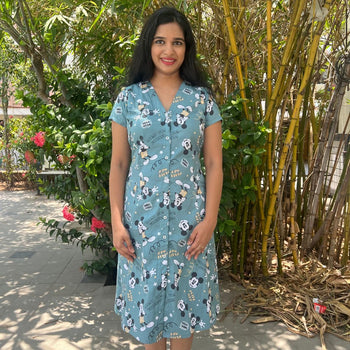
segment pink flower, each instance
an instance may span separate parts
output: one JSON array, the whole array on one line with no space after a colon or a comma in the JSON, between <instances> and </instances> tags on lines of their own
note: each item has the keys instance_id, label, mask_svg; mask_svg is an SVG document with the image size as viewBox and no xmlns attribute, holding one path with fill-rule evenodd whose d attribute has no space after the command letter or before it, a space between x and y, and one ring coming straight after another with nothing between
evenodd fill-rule
<instances>
[{"instance_id":1,"label":"pink flower","mask_svg":"<svg viewBox=\"0 0 350 350\"><path fill-rule=\"evenodd\" d=\"M23 136L24 134L24 132L20 132L20 134L18 135Z\"/></svg>"},{"instance_id":2,"label":"pink flower","mask_svg":"<svg viewBox=\"0 0 350 350\"><path fill-rule=\"evenodd\" d=\"M24 156L26 160L29 164L33 162L35 162L35 157L32 151L28 150L26 151L25 152Z\"/></svg>"},{"instance_id":3,"label":"pink flower","mask_svg":"<svg viewBox=\"0 0 350 350\"><path fill-rule=\"evenodd\" d=\"M66 164L69 160L69 158L65 155L59 155L58 154L57 159L61 164Z\"/></svg>"},{"instance_id":4,"label":"pink flower","mask_svg":"<svg viewBox=\"0 0 350 350\"><path fill-rule=\"evenodd\" d=\"M43 146L45 142L45 133L41 131L37 133L36 133L34 137L34 143L39 147L43 147Z\"/></svg>"},{"instance_id":5,"label":"pink flower","mask_svg":"<svg viewBox=\"0 0 350 350\"><path fill-rule=\"evenodd\" d=\"M101 229L105 228L105 223L103 221L99 220L94 217L93 216L92 221L91 230L94 232L96 232L96 229Z\"/></svg>"},{"instance_id":6,"label":"pink flower","mask_svg":"<svg viewBox=\"0 0 350 350\"><path fill-rule=\"evenodd\" d=\"M22 173L21 175L23 179L24 178L26 177L26 173Z\"/></svg>"},{"instance_id":7,"label":"pink flower","mask_svg":"<svg viewBox=\"0 0 350 350\"><path fill-rule=\"evenodd\" d=\"M64 218L69 221L74 221L75 219L74 215L72 213L73 211L71 207L65 206L62 211L63 215Z\"/></svg>"},{"instance_id":8,"label":"pink flower","mask_svg":"<svg viewBox=\"0 0 350 350\"><path fill-rule=\"evenodd\" d=\"M76 156L77 155L71 155L70 158L69 164L70 164L75 160Z\"/></svg>"}]
</instances>

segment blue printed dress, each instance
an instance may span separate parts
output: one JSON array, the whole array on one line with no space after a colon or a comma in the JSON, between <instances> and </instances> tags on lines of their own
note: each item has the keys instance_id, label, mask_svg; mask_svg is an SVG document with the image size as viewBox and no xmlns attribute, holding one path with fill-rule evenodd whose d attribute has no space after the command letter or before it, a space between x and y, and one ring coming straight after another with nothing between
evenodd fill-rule
<instances>
[{"instance_id":1,"label":"blue printed dress","mask_svg":"<svg viewBox=\"0 0 350 350\"><path fill-rule=\"evenodd\" d=\"M214 240L213 238L198 259L188 261L185 257L185 253L188 248L187 241L194 227L205 217L205 181L201 168L200 156L204 140L204 131L206 127L221 120L218 108L206 89L192 86L185 82L181 84L169 110L165 110L150 82L144 82L126 87L118 96L109 119L127 128L128 140L131 150L131 162L125 190L124 225L129 230L137 258L132 262L119 255L115 304L115 312L121 316L123 329L144 344L154 343L163 338L189 338L193 332L210 328L215 321L219 310L219 295L217 269Z\"/></svg>"}]
</instances>

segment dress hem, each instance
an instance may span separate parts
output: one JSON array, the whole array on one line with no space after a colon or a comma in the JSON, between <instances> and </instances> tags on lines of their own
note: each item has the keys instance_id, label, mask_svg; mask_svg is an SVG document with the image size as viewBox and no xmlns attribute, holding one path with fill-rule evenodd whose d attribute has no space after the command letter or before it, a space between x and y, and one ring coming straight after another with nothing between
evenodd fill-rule
<instances>
[{"instance_id":1,"label":"dress hem","mask_svg":"<svg viewBox=\"0 0 350 350\"><path fill-rule=\"evenodd\" d=\"M163 335L158 338L153 342L143 342L135 335L131 332L126 332L122 327L122 331L125 333L130 335L136 340L142 344L148 345L157 343L163 339L187 339L191 337L193 335L201 332L210 330L215 324L217 320L217 318L210 326L199 329L194 330L194 332L192 333L189 334L191 335L184 337L177 337L165 336ZM119 316L119 315L117 312L116 314Z\"/></svg>"}]
</instances>

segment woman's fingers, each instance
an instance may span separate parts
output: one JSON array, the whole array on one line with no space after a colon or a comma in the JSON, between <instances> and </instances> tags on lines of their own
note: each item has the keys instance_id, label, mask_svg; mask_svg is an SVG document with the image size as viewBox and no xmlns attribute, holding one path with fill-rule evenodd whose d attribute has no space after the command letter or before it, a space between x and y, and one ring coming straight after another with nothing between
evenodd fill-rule
<instances>
[{"instance_id":1,"label":"woman's fingers","mask_svg":"<svg viewBox=\"0 0 350 350\"><path fill-rule=\"evenodd\" d=\"M205 243L203 238L199 235L196 229L195 229L190 236L188 240L188 245L190 246L187 250L185 254L185 256L189 261L193 256L196 260L200 254L203 253L207 244Z\"/></svg>"},{"instance_id":2,"label":"woman's fingers","mask_svg":"<svg viewBox=\"0 0 350 350\"><path fill-rule=\"evenodd\" d=\"M136 257L135 253L129 248L128 248L126 244L119 244L121 245L116 244L115 247L118 253L127 259L132 262Z\"/></svg>"},{"instance_id":3,"label":"woman's fingers","mask_svg":"<svg viewBox=\"0 0 350 350\"><path fill-rule=\"evenodd\" d=\"M189 247L185 253L185 257L189 260L193 257L198 260L199 255L203 253L212 237L213 233L213 229L209 226L203 221L195 227L188 239L187 243Z\"/></svg>"},{"instance_id":4,"label":"woman's fingers","mask_svg":"<svg viewBox=\"0 0 350 350\"><path fill-rule=\"evenodd\" d=\"M136 257L135 251L132 244L130 237L128 232L125 233L114 240L114 246L119 254L120 254L130 261L133 261Z\"/></svg>"},{"instance_id":5,"label":"woman's fingers","mask_svg":"<svg viewBox=\"0 0 350 350\"><path fill-rule=\"evenodd\" d=\"M203 253L205 249L205 246L201 245L200 244L199 242L195 242L189 247L185 254L186 257L189 261L193 256L195 260L196 259L197 259L199 255Z\"/></svg>"}]
</instances>

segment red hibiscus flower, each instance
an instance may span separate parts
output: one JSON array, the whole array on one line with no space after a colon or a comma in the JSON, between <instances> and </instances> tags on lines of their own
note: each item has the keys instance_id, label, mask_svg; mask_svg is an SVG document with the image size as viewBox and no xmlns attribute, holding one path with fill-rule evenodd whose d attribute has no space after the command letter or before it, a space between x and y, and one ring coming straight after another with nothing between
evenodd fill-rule
<instances>
[{"instance_id":1,"label":"red hibiscus flower","mask_svg":"<svg viewBox=\"0 0 350 350\"><path fill-rule=\"evenodd\" d=\"M36 133L34 137L34 143L39 147L43 147L43 146L45 143L45 133L41 131L37 133Z\"/></svg>"},{"instance_id":2,"label":"red hibiscus flower","mask_svg":"<svg viewBox=\"0 0 350 350\"><path fill-rule=\"evenodd\" d=\"M92 221L91 230L94 232L96 232L96 229L101 229L105 228L105 223L103 221L99 220L94 217L93 216Z\"/></svg>"},{"instance_id":3,"label":"red hibiscus flower","mask_svg":"<svg viewBox=\"0 0 350 350\"><path fill-rule=\"evenodd\" d=\"M71 207L65 206L62 211L63 215L64 218L69 221L74 221L75 219L74 215L72 213L73 211Z\"/></svg>"}]
</instances>

